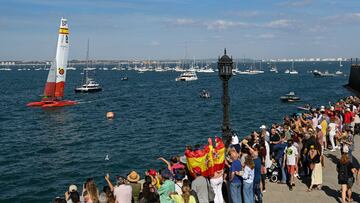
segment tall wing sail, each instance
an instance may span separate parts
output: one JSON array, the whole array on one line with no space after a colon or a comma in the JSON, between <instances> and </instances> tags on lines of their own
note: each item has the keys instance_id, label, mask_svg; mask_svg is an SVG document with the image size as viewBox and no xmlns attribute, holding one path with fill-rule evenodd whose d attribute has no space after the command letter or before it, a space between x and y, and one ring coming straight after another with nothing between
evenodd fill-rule
<instances>
[{"instance_id":1,"label":"tall wing sail","mask_svg":"<svg viewBox=\"0 0 360 203\"><path fill-rule=\"evenodd\" d=\"M68 59L69 45L69 30L68 26L67 19L62 18L61 20L58 39L57 45L56 58L56 82L55 93L55 97L60 98L64 96L64 88L66 77L66 72Z\"/></svg>"},{"instance_id":2,"label":"tall wing sail","mask_svg":"<svg viewBox=\"0 0 360 203\"><path fill-rule=\"evenodd\" d=\"M47 80L44 91L44 98L54 98L55 96L56 78L56 61L54 60L51 64L48 75Z\"/></svg>"}]
</instances>

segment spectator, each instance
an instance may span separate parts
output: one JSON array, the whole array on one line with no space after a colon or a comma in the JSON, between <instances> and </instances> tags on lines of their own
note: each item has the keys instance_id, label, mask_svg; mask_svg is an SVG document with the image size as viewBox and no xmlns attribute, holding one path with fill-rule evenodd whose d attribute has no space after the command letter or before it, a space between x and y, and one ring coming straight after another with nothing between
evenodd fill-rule
<instances>
[{"instance_id":1,"label":"spectator","mask_svg":"<svg viewBox=\"0 0 360 203\"><path fill-rule=\"evenodd\" d=\"M230 175L229 179L230 183L230 192L232 200L233 203L237 203L242 202L242 177L236 174L240 174L242 170L242 166L240 161L239 160L239 154L234 150L230 150L230 157L232 161L230 169Z\"/></svg>"},{"instance_id":2,"label":"spectator","mask_svg":"<svg viewBox=\"0 0 360 203\"><path fill-rule=\"evenodd\" d=\"M289 183L289 188L291 192L293 190L293 186L295 186L294 177L294 176L298 161L298 153L297 148L293 145L293 141L292 140L288 140L288 145L285 150L284 153L284 161L283 166L287 165L287 170L289 174L290 178Z\"/></svg>"},{"instance_id":3,"label":"spectator","mask_svg":"<svg viewBox=\"0 0 360 203\"><path fill-rule=\"evenodd\" d=\"M341 191L342 203L346 203L348 198L348 202L352 202L352 193L351 189L354 183L354 174L357 174L357 172L353 165L350 161L349 157L347 153L342 154L342 155L340 160L336 167L337 168L338 176L338 182L341 186Z\"/></svg>"},{"instance_id":4,"label":"spectator","mask_svg":"<svg viewBox=\"0 0 360 203\"><path fill-rule=\"evenodd\" d=\"M205 177L202 176L201 173L202 172L200 167L196 167L192 169L196 177L195 178L191 184L191 188L196 192L200 203L209 203L208 190L208 183Z\"/></svg>"},{"instance_id":5,"label":"spectator","mask_svg":"<svg viewBox=\"0 0 360 203\"><path fill-rule=\"evenodd\" d=\"M173 178L172 177L172 173L167 169L166 169L161 172L162 184L158 191L158 193L160 196L160 202L163 203L171 203L173 202L171 198L170 199L170 194L174 192L175 190L175 183L169 179Z\"/></svg>"},{"instance_id":6,"label":"spectator","mask_svg":"<svg viewBox=\"0 0 360 203\"><path fill-rule=\"evenodd\" d=\"M121 203L131 203L132 201L132 188L130 185L126 184L126 180L124 177L118 176L116 179L116 186L114 187L110 180L109 174L108 173L105 177L105 181L106 180L111 191L113 192L116 202Z\"/></svg>"},{"instance_id":7,"label":"spectator","mask_svg":"<svg viewBox=\"0 0 360 203\"><path fill-rule=\"evenodd\" d=\"M132 188L132 195L134 203L139 201L139 194L141 190L141 184L137 182L140 180L140 175L135 171L131 171L129 175L128 174L127 179L130 183L129 184Z\"/></svg>"}]
</instances>

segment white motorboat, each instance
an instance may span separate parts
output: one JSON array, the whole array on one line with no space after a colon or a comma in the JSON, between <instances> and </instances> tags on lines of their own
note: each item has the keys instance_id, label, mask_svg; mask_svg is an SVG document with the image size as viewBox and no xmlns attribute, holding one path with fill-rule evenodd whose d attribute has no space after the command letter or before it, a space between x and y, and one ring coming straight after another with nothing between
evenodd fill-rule
<instances>
[{"instance_id":1,"label":"white motorboat","mask_svg":"<svg viewBox=\"0 0 360 203\"><path fill-rule=\"evenodd\" d=\"M341 71L336 71L335 74L338 75L343 75L343 72Z\"/></svg>"},{"instance_id":2,"label":"white motorboat","mask_svg":"<svg viewBox=\"0 0 360 203\"><path fill-rule=\"evenodd\" d=\"M321 72L317 70L314 70L313 72L314 76L319 77L332 77L337 76L335 74L331 73L327 72L329 71Z\"/></svg>"},{"instance_id":3,"label":"white motorboat","mask_svg":"<svg viewBox=\"0 0 360 203\"><path fill-rule=\"evenodd\" d=\"M97 92L102 90L101 86L92 79L90 78L88 78L87 82L80 87L75 88L75 92Z\"/></svg>"},{"instance_id":4,"label":"white motorboat","mask_svg":"<svg viewBox=\"0 0 360 203\"><path fill-rule=\"evenodd\" d=\"M284 102L291 102L298 101L301 99L297 96L296 96L294 92L289 92L289 93L285 95L280 97L280 100Z\"/></svg>"},{"instance_id":5,"label":"white motorboat","mask_svg":"<svg viewBox=\"0 0 360 203\"><path fill-rule=\"evenodd\" d=\"M193 81L198 79L198 78L195 72L193 71L191 72L185 72L180 75L180 76L175 79L177 81Z\"/></svg>"}]
</instances>

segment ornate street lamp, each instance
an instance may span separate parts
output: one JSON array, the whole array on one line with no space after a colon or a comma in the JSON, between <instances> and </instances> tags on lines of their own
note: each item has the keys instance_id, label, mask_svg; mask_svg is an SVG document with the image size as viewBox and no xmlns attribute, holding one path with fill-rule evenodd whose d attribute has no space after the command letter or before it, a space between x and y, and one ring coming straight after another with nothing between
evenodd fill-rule
<instances>
[{"instance_id":1,"label":"ornate street lamp","mask_svg":"<svg viewBox=\"0 0 360 203\"><path fill-rule=\"evenodd\" d=\"M223 109L223 115L222 136L225 143L225 146L228 147L231 142L232 136L230 125L229 116L229 107L230 99L228 95L228 81L231 77L232 75L233 63L232 57L231 59L226 53L226 49L224 49L224 55L220 58L218 60L218 71L220 79L223 81L223 95L222 99Z\"/></svg>"}]
</instances>

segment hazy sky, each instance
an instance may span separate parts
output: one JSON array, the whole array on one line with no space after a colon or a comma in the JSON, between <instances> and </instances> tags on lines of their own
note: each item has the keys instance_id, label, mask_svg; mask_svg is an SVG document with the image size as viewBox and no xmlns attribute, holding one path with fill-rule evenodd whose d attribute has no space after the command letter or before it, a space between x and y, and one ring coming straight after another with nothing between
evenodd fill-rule
<instances>
[{"instance_id":1,"label":"hazy sky","mask_svg":"<svg viewBox=\"0 0 360 203\"><path fill-rule=\"evenodd\" d=\"M355 57L360 55L360 0L123 0L0 0L0 60L35 60L52 59L55 55L57 35L59 23L62 16L68 19L70 30L70 59L81 59L85 58L87 38L90 38L90 57L94 59L147 59L184 58L187 51L187 58L215 58L222 53L224 47L228 48L228 53L237 58L249 57L258 58L323 57Z\"/></svg>"}]
</instances>

